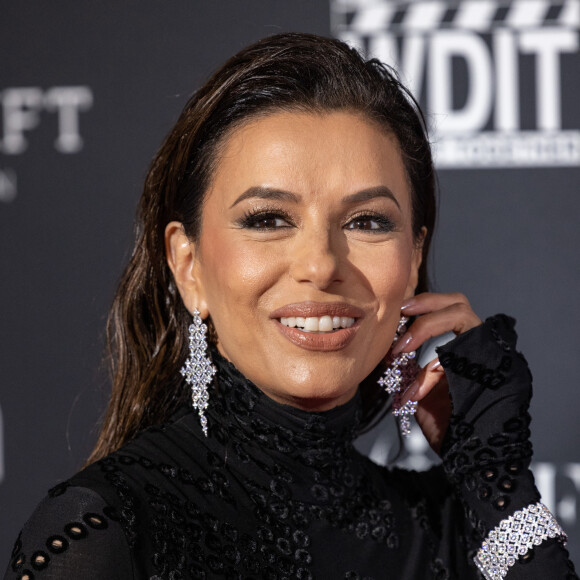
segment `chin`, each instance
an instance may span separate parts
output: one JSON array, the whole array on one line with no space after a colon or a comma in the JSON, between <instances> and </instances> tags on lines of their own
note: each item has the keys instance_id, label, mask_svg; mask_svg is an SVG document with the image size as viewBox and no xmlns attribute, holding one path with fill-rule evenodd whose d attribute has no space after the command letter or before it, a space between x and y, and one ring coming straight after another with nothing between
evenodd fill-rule
<instances>
[{"instance_id":1,"label":"chin","mask_svg":"<svg viewBox=\"0 0 580 580\"><path fill-rule=\"evenodd\" d=\"M277 400L300 409L313 412L327 411L335 407L346 403L356 394L357 388L346 389L338 391L334 388L328 391L323 389L317 388L311 388L305 387L296 389L280 397L276 397Z\"/></svg>"}]
</instances>

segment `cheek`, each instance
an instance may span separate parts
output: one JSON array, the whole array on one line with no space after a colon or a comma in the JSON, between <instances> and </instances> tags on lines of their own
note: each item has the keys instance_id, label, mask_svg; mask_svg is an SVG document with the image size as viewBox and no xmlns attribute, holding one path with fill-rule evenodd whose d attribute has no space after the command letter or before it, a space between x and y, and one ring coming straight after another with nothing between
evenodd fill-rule
<instances>
[{"instance_id":1,"label":"cheek","mask_svg":"<svg viewBox=\"0 0 580 580\"><path fill-rule=\"evenodd\" d=\"M243 306L256 306L261 298L276 278L277 270L273 265L280 262L273 257L267 243L255 243L249 244L241 242L232 230L219 230L215 228L208 229L208 233L202 238L201 253L202 270L201 275L206 293L209 311L216 324L221 315L235 315L235 319L251 317L257 312L253 310L244 310Z\"/></svg>"},{"instance_id":2,"label":"cheek","mask_svg":"<svg viewBox=\"0 0 580 580\"><path fill-rule=\"evenodd\" d=\"M354 259L358 258L358 269L365 277L375 296L379 301L381 309L392 308L394 301L403 300L408 284L411 272L412 260L412 243L398 243L360 252Z\"/></svg>"}]
</instances>

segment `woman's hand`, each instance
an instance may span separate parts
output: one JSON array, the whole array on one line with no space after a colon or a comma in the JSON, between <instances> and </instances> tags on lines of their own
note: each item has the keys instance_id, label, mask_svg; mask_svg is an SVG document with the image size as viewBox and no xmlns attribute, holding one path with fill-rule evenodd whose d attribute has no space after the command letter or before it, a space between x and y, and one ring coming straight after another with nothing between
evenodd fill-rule
<instances>
[{"instance_id":1,"label":"woman's hand","mask_svg":"<svg viewBox=\"0 0 580 580\"><path fill-rule=\"evenodd\" d=\"M451 331L459 335L481 324L481 320L473 311L466 297L458 293L422 293L408 300L402 307L402 313L406 316L418 317L397 342L393 349L393 355L415 350L430 338ZM416 379L403 395L401 405L410 399L418 402L416 418L431 447L438 453L450 420L451 408L447 382L444 370L437 357L421 369Z\"/></svg>"}]
</instances>

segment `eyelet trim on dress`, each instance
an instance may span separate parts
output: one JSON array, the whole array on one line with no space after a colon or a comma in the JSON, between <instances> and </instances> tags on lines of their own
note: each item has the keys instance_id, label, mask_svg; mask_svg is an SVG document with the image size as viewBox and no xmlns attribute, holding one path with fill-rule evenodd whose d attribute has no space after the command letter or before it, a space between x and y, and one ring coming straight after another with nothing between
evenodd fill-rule
<instances>
[{"instance_id":1,"label":"eyelet trim on dress","mask_svg":"<svg viewBox=\"0 0 580 580\"><path fill-rule=\"evenodd\" d=\"M16 542L12 554L10 565L14 572L19 572L18 578L24 580L34 580L35 576L34 571L38 572L48 569L53 560L68 550L74 542L81 542L93 533L98 533L108 528L108 519L106 515L93 512L88 512L82 515L83 524L78 521L70 522L63 526L61 531L48 537L45 544L46 549L36 550L29 557L22 552L21 535ZM58 486L49 492L49 497L56 497L63 494L70 485L66 484Z\"/></svg>"}]
</instances>

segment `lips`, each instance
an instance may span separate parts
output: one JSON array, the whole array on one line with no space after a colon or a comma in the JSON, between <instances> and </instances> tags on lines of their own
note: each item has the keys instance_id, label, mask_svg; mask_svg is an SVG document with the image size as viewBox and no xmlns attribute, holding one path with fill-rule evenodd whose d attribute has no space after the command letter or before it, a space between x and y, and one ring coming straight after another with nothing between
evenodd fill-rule
<instances>
[{"instance_id":1,"label":"lips","mask_svg":"<svg viewBox=\"0 0 580 580\"><path fill-rule=\"evenodd\" d=\"M275 319L294 317L321 317L325 316L336 317L348 317L357 319L364 318L365 312L361 308L345 303L335 302L337 303L323 303L307 301L304 302L289 304L277 309L270 314L270 318Z\"/></svg>"},{"instance_id":2,"label":"lips","mask_svg":"<svg viewBox=\"0 0 580 580\"><path fill-rule=\"evenodd\" d=\"M364 317L365 313L362 309L345 303L330 303L302 302L284 306L272 312L269 317L274 320L279 331L292 343L307 350L334 351L344 348L350 343L356 334L360 325L360 320ZM321 320L326 322L329 318L336 321L340 318L341 324L334 324L327 329L323 324L324 331L317 325ZM304 325L295 323L296 319L300 322L304 321ZM310 319L310 324L305 323Z\"/></svg>"}]
</instances>

